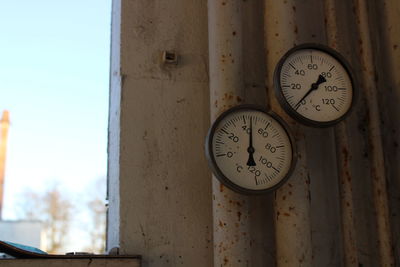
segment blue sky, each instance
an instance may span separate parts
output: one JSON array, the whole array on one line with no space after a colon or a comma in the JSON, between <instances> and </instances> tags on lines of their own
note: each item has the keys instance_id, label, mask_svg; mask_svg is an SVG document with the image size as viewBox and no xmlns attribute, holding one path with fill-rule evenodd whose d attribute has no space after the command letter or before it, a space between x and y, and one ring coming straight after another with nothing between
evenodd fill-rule
<instances>
[{"instance_id":1,"label":"blue sky","mask_svg":"<svg viewBox=\"0 0 400 267\"><path fill-rule=\"evenodd\" d=\"M94 180L106 175L109 60L111 0L70 0L66 1L46 0L18 0L12 1L0 0L0 32L2 36L0 44L0 111L6 109L10 111L11 129L10 127L6 171L6 189L3 215L4 219L15 219L14 205L20 193L28 188L43 191L52 183L58 184L71 193L77 193Z\"/></svg>"}]
</instances>

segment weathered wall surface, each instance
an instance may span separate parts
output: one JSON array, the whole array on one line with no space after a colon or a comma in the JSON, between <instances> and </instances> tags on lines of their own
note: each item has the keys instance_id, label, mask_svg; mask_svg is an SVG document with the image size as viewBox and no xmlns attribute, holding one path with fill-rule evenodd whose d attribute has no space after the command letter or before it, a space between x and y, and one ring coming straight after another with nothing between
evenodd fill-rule
<instances>
[{"instance_id":1,"label":"weathered wall surface","mask_svg":"<svg viewBox=\"0 0 400 267\"><path fill-rule=\"evenodd\" d=\"M214 1L180 0L169 1L114 0L111 68L109 150L109 209L108 248L119 246L122 253L142 254L144 266L341 266L394 266L400 264L399 245L400 167L399 163L400 37L400 2L396 0L351 0L291 0L279 1L265 0L245 1L223 0ZM251 103L268 106L288 122L296 139L299 156L298 164L292 178L280 190L265 196L245 197L227 193L211 175L204 157L203 143L210 123L222 110L239 103ZM293 46L305 42L321 43L331 46L348 58L358 82L359 95L354 110L346 120L334 127L319 129L300 125L283 112L274 96L272 79L275 66L282 55ZM164 50L175 50L179 56L179 64L163 64L161 56ZM248 236L228 245L223 243L235 229L235 225ZM229 202L237 199L246 205L228 207ZM224 218L227 228L222 230L217 218ZM231 60L222 57L231 54ZM283 211L290 216L280 216ZM222 209L217 203L225 203Z\"/></svg>"},{"instance_id":2,"label":"weathered wall surface","mask_svg":"<svg viewBox=\"0 0 400 267\"><path fill-rule=\"evenodd\" d=\"M111 73L110 136L110 155L109 186L110 200L108 247L119 246L121 254L143 254L143 266L211 266L213 260L212 245L212 212L211 177L204 158L204 140L209 124L208 57L207 26L207 7L205 1L153 1L143 0L137 1L123 0L114 2L113 32L112 41L113 61ZM162 51L173 51L179 55L178 64L163 64L162 59Z\"/></svg>"}]
</instances>

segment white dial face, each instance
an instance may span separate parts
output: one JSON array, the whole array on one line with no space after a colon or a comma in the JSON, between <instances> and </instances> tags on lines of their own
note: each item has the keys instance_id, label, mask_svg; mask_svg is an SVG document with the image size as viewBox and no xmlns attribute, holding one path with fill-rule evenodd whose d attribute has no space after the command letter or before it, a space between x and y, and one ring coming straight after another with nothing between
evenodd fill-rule
<instances>
[{"instance_id":1,"label":"white dial face","mask_svg":"<svg viewBox=\"0 0 400 267\"><path fill-rule=\"evenodd\" d=\"M232 183L242 188L252 190L264 190L273 187L286 177L292 165L293 155L292 143L286 131L280 123L267 113L251 109L239 109L230 113L221 120L216 127L211 142L212 156L219 171Z\"/></svg>"},{"instance_id":2,"label":"white dial face","mask_svg":"<svg viewBox=\"0 0 400 267\"><path fill-rule=\"evenodd\" d=\"M344 67L337 59L326 52L315 49L301 49L295 51L283 62L279 78L282 95L293 111L305 118L317 122L330 122L338 120L347 113L351 106L353 95L353 87L351 79L348 72Z\"/></svg>"}]
</instances>

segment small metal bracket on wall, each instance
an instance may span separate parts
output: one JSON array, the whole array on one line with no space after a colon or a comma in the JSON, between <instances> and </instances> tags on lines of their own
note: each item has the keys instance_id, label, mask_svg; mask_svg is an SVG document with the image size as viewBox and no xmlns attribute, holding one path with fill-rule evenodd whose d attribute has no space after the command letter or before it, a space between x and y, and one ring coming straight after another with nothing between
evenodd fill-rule
<instances>
[{"instance_id":1,"label":"small metal bracket on wall","mask_svg":"<svg viewBox=\"0 0 400 267\"><path fill-rule=\"evenodd\" d=\"M162 62L165 64L170 64L177 65L178 63L178 54L174 51L163 51L162 56Z\"/></svg>"}]
</instances>

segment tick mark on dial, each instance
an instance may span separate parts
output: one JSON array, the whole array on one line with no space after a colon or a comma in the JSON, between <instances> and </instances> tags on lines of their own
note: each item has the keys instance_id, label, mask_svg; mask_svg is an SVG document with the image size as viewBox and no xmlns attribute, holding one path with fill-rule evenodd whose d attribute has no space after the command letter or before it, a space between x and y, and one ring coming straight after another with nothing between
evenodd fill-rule
<instances>
[{"instance_id":1,"label":"tick mark on dial","mask_svg":"<svg viewBox=\"0 0 400 267\"><path fill-rule=\"evenodd\" d=\"M340 110L333 104L332 103L332 107L338 111Z\"/></svg>"},{"instance_id":2,"label":"tick mark on dial","mask_svg":"<svg viewBox=\"0 0 400 267\"><path fill-rule=\"evenodd\" d=\"M279 173L280 171L280 170L272 166L271 168L275 170L275 171Z\"/></svg>"}]
</instances>

